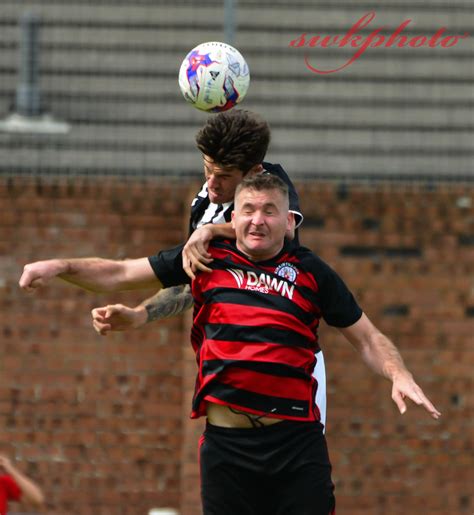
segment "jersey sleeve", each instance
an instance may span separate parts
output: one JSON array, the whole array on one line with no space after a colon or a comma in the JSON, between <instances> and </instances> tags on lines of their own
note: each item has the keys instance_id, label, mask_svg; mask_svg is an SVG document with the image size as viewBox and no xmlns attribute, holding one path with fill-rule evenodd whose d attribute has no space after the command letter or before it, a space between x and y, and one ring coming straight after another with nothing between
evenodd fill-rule
<instances>
[{"instance_id":1,"label":"jersey sleeve","mask_svg":"<svg viewBox=\"0 0 474 515\"><path fill-rule=\"evenodd\" d=\"M352 293L346 285L342 278L328 265L320 260L320 270L318 283L320 287L319 293L322 316L328 325L340 328L349 327L358 321L362 315L362 310L355 299Z\"/></svg>"},{"instance_id":2,"label":"jersey sleeve","mask_svg":"<svg viewBox=\"0 0 474 515\"><path fill-rule=\"evenodd\" d=\"M182 251L184 247L184 243L171 249L159 252L158 254L148 257L151 266L155 274L163 285L165 287L175 286L185 284L190 284L191 280L187 275L183 269L182 262Z\"/></svg>"},{"instance_id":3,"label":"jersey sleeve","mask_svg":"<svg viewBox=\"0 0 474 515\"><path fill-rule=\"evenodd\" d=\"M289 192L289 210L295 214L296 229L300 226L304 218L299 205L299 198L295 188L292 182L287 174L283 168L280 164L273 164L265 162L264 161L263 166L266 172L278 176L288 186Z\"/></svg>"},{"instance_id":4,"label":"jersey sleeve","mask_svg":"<svg viewBox=\"0 0 474 515\"><path fill-rule=\"evenodd\" d=\"M19 501L21 498L22 492L20 488L14 479L7 475L3 475L5 476L0 476L0 482L6 494L7 500L12 501Z\"/></svg>"}]
</instances>

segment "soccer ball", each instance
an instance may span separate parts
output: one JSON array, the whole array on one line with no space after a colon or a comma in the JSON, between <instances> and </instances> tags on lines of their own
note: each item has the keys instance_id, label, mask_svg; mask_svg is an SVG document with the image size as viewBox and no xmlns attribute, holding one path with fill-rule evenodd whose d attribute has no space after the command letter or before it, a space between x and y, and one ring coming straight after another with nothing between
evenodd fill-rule
<instances>
[{"instance_id":1,"label":"soccer ball","mask_svg":"<svg viewBox=\"0 0 474 515\"><path fill-rule=\"evenodd\" d=\"M182 62L179 73L179 85L184 98L196 108L208 112L219 112L228 110L243 100L247 92L250 80L249 69L245 60L238 50L228 44L220 42L207 42L197 46L190 51Z\"/></svg>"}]
</instances>

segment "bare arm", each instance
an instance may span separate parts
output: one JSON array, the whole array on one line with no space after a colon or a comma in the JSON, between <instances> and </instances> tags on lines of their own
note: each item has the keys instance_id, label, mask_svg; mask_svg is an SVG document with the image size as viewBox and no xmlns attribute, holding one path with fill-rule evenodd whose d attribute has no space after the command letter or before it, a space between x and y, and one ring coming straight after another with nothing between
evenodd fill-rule
<instances>
[{"instance_id":1,"label":"bare arm","mask_svg":"<svg viewBox=\"0 0 474 515\"><path fill-rule=\"evenodd\" d=\"M56 276L65 281L90 291L97 292L111 292L147 288L156 286L160 284L147 258L118 261L99 258L80 258L76 259L54 259L26 264L18 285L28 292L43 286Z\"/></svg>"},{"instance_id":2,"label":"bare arm","mask_svg":"<svg viewBox=\"0 0 474 515\"><path fill-rule=\"evenodd\" d=\"M93 309L92 312L93 326L97 333L104 335L111 331L124 331L130 329L138 328L151 321L164 319L178 314L190 308L193 304L193 300L189 286L184 285L167 288L161 290L151 298L147 299L134 308L130 308L121 304L111 305Z\"/></svg>"},{"instance_id":3,"label":"bare arm","mask_svg":"<svg viewBox=\"0 0 474 515\"><path fill-rule=\"evenodd\" d=\"M392 381L392 398L402 414L406 411L405 397L409 398L415 403L424 407L434 419L438 419L441 414L427 398L420 387L416 383L412 375L407 369L399 352L393 343L375 327L364 313L358 322L347 328L340 329L341 332L360 353L367 365L375 372Z\"/></svg>"},{"instance_id":4,"label":"bare arm","mask_svg":"<svg viewBox=\"0 0 474 515\"><path fill-rule=\"evenodd\" d=\"M22 494L21 500L34 506L40 508L44 503L44 496L40 488L30 479L16 468L6 456L0 456L0 465L15 481L21 490Z\"/></svg>"}]
</instances>

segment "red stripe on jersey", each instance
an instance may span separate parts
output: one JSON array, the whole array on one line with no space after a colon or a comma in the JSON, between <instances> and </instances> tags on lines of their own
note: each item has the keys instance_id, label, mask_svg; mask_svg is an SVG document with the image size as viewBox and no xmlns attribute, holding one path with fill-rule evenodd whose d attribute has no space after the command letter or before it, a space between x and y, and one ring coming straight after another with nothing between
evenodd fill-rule
<instances>
[{"instance_id":1,"label":"red stripe on jersey","mask_svg":"<svg viewBox=\"0 0 474 515\"><path fill-rule=\"evenodd\" d=\"M285 378L284 381L276 381L274 376L231 366L219 375L219 382L231 385L235 388L253 391L257 393L285 398L302 400L312 402L312 395L314 379L303 381L301 379ZM249 385L254 385L254 388L249 388Z\"/></svg>"},{"instance_id":2,"label":"red stripe on jersey","mask_svg":"<svg viewBox=\"0 0 474 515\"><path fill-rule=\"evenodd\" d=\"M206 346L201 350L200 357L202 361L215 359L228 360L243 360L270 363L284 363L296 368L301 368L311 375L312 371L314 358L314 353L310 350L299 347L288 347L277 344L259 343L254 343L250 344L241 342L216 340L206 340Z\"/></svg>"}]
</instances>

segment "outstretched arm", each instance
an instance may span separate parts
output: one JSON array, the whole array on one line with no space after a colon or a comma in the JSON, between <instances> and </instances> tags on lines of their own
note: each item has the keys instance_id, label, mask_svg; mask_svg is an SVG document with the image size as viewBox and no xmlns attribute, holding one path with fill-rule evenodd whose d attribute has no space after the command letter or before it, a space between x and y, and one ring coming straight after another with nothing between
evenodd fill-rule
<instances>
[{"instance_id":1,"label":"outstretched arm","mask_svg":"<svg viewBox=\"0 0 474 515\"><path fill-rule=\"evenodd\" d=\"M7 457L0 455L0 467L15 480L22 493L21 501L25 501L39 509L44 503L44 496L39 486L37 485L30 479L16 468Z\"/></svg>"},{"instance_id":2,"label":"outstretched arm","mask_svg":"<svg viewBox=\"0 0 474 515\"><path fill-rule=\"evenodd\" d=\"M106 306L92 310L92 316L94 329L101 335L105 335L111 331L123 331L140 327L149 322L156 320L161 320L179 314L188 309L194 304L189 285L182 285L163 289L134 308L130 308L121 304L111 305Z\"/></svg>"},{"instance_id":3,"label":"outstretched arm","mask_svg":"<svg viewBox=\"0 0 474 515\"><path fill-rule=\"evenodd\" d=\"M87 290L95 292L110 292L154 287L160 284L147 258L118 261L99 258L79 258L77 259L53 259L31 263L26 265L19 282L20 287L28 291L32 291L47 284L50 280L56 277Z\"/></svg>"},{"instance_id":4,"label":"outstretched arm","mask_svg":"<svg viewBox=\"0 0 474 515\"><path fill-rule=\"evenodd\" d=\"M438 419L441 414L430 401L415 381L412 375L407 369L399 352L393 343L375 327L364 313L356 323L349 327L340 329L341 332L361 354L363 359L372 370L392 381L392 398L402 415L406 410L405 397L409 398L416 404L424 407L434 419Z\"/></svg>"}]
</instances>

